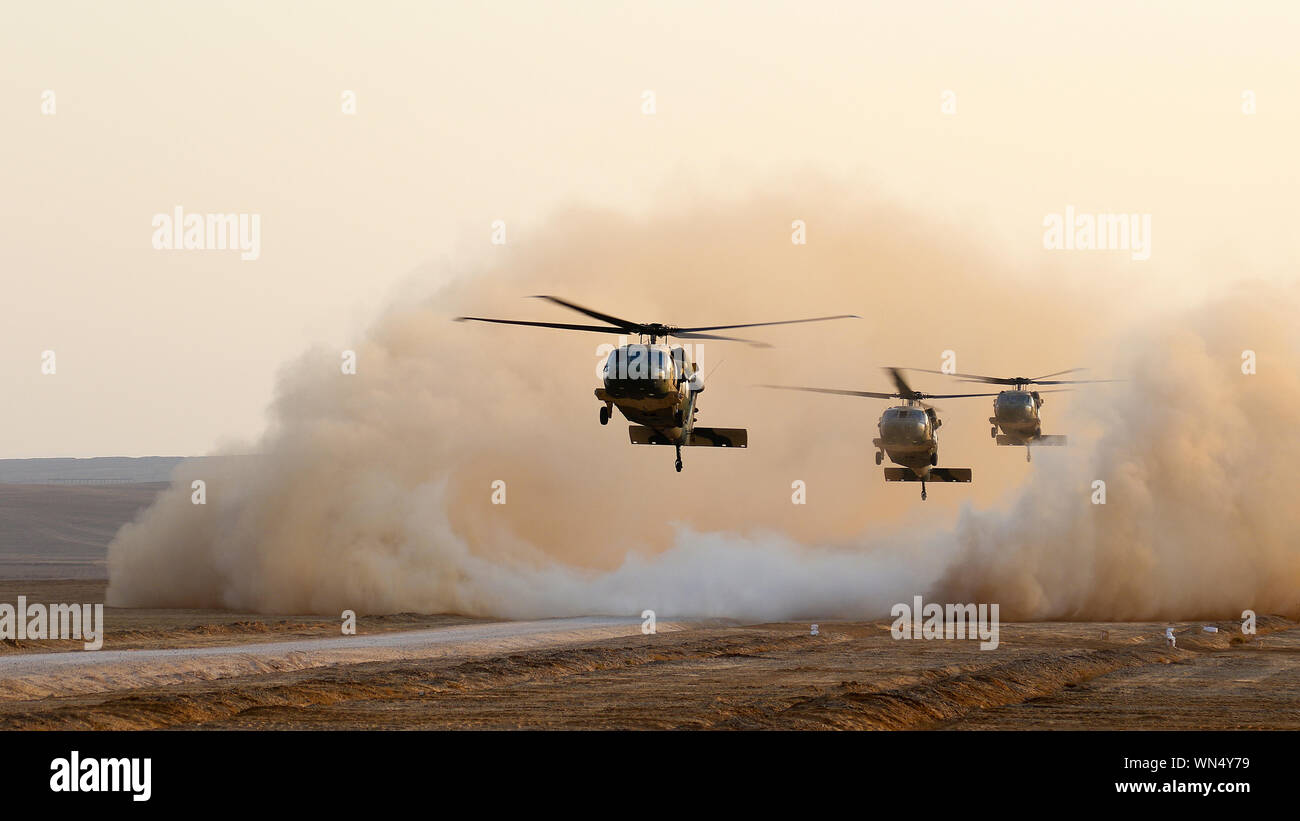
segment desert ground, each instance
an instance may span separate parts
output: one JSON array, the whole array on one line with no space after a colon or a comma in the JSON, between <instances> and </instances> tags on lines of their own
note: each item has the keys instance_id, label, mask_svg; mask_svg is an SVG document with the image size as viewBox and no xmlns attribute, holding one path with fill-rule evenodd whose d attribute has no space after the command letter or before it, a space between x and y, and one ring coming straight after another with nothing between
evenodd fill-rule
<instances>
[{"instance_id":1,"label":"desert ground","mask_svg":"<svg viewBox=\"0 0 1300 821\"><path fill-rule=\"evenodd\" d=\"M102 579L106 577L106 548L119 527L152 503L159 491L168 486L164 483L90 486L25 484L0 484L0 575L11 578L55 578Z\"/></svg>"},{"instance_id":2,"label":"desert ground","mask_svg":"<svg viewBox=\"0 0 1300 821\"><path fill-rule=\"evenodd\" d=\"M815 637L809 624L659 623L656 634L642 635L637 618L597 618L504 622L409 614L359 618L357 636L341 636L337 620L314 617L272 618L220 611L107 609L104 650L84 651L45 642L6 642L0 649L0 729L678 729L1300 729L1300 625L1280 618L1264 618L1258 636L1243 637L1234 623L1221 623L1217 634L1204 633L1201 624L1178 625L1178 648L1166 646L1162 624L1037 623L1002 625L999 649L981 652L976 641L895 641L887 623L821 623ZM22 581L0 585L0 600L102 601L103 581Z\"/></svg>"},{"instance_id":3,"label":"desert ground","mask_svg":"<svg viewBox=\"0 0 1300 821\"><path fill-rule=\"evenodd\" d=\"M660 619L656 634L642 634L640 620L624 616L509 622L442 614L360 615L356 635L342 635L338 618L217 611L106 608L104 648L87 652L75 641L0 641L0 729L595 729L1300 729L1300 623L1263 615L1256 636L1243 636L1236 622L1222 622L1209 634L1200 622L1175 625L1177 648L1166 646L1163 623L1003 623L997 650L980 651L978 641L893 640L889 622L821 622L814 636L809 623L750 624ZM104 602L105 549L114 532L155 496L161 483L116 485L0 484L0 602Z\"/></svg>"}]
</instances>

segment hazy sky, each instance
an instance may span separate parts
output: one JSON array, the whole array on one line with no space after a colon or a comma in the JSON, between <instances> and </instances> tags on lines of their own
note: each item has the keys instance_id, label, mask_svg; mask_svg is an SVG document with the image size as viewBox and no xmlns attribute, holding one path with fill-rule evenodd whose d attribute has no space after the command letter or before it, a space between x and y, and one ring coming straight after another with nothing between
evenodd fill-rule
<instances>
[{"instance_id":1,"label":"hazy sky","mask_svg":"<svg viewBox=\"0 0 1300 821\"><path fill-rule=\"evenodd\" d=\"M417 269L418 291L492 256L491 223L505 220L509 245L526 253L530 232L573 202L640 216L701 196L742 200L754 190L797 193L823 178L907 205L955 234L979 236L992 255L1022 270L1051 253L1053 271L1114 291L1114 305L1135 315L1197 300L1239 278L1296 279L1300 177L1300 9L1293 3L656 3L8 3L0 14L0 383L3 391L0 457L189 454L260 433L278 369L312 345L346 349ZM1042 249L1043 217L1069 205L1083 211L1152 214L1152 255L1143 263L1105 255L1106 277L1094 273L1103 252L1061 255ZM179 206L190 212L260 215L261 256L245 262L233 251L154 249L152 218ZM356 115L340 110L345 89L356 93ZM56 374L40 372L46 350L56 354ZM655 92L656 113L641 112L646 90ZM941 110L945 89L955 93L955 114ZM1246 91L1253 92L1257 114L1242 113ZM833 305L868 315L882 306ZM713 322L765 319L710 315ZM632 306L602 306L638 317ZM51 90L55 114L42 113Z\"/></svg>"}]
</instances>

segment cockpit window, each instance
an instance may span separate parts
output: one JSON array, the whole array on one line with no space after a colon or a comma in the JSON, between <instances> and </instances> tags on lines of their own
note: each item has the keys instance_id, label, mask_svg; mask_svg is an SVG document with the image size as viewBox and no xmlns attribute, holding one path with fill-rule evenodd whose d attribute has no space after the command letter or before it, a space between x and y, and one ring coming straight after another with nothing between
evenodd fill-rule
<instances>
[{"instance_id":1,"label":"cockpit window","mask_svg":"<svg viewBox=\"0 0 1300 821\"><path fill-rule=\"evenodd\" d=\"M608 357L605 367L605 376L612 379L655 380L671 380L674 374L673 359L669 351L644 345L634 344L615 349Z\"/></svg>"},{"instance_id":2,"label":"cockpit window","mask_svg":"<svg viewBox=\"0 0 1300 821\"><path fill-rule=\"evenodd\" d=\"M924 417L924 412L916 409L902 408L895 408L886 411L884 418L904 420L913 419L919 419Z\"/></svg>"}]
</instances>

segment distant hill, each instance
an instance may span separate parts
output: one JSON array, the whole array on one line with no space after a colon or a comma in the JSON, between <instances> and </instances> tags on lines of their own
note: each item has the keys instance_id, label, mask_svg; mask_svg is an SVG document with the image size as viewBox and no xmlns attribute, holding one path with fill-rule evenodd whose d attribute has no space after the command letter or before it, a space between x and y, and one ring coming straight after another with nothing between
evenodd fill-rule
<instances>
[{"instance_id":1,"label":"distant hill","mask_svg":"<svg viewBox=\"0 0 1300 821\"><path fill-rule=\"evenodd\" d=\"M13 579L55 578L106 578L106 548L120 527L145 510L170 483L172 473L182 462L201 461L208 457L104 457L96 458L48 458L0 460L0 578ZM209 457L223 459L244 457Z\"/></svg>"},{"instance_id":2,"label":"distant hill","mask_svg":"<svg viewBox=\"0 0 1300 821\"><path fill-rule=\"evenodd\" d=\"M116 457L94 458L49 458L0 460L0 483L15 484L100 484L168 482L174 470L186 457L148 457L138 458Z\"/></svg>"},{"instance_id":3,"label":"distant hill","mask_svg":"<svg viewBox=\"0 0 1300 821\"><path fill-rule=\"evenodd\" d=\"M107 577L106 548L121 526L133 520L169 486L172 473L181 463L249 458L244 456L218 456L214 457L125 457L16 459L0 460L0 579L90 579Z\"/></svg>"},{"instance_id":4,"label":"distant hill","mask_svg":"<svg viewBox=\"0 0 1300 821\"><path fill-rule=\"evenodd\" d=\"M201 461L205 459L244 459L243 455L213 457L120 457L0 459L0 484L117 484L168 483L176 467L187 461Z\"/></svg>"},{"instance_id":5,"label":"distant hill","mask_svg":"<svg viewBox=\"0 0 1300 821\"><path fill-rule=\"evenodd\" d=\"M106 548L121 526L130 521L153 502L168 485L164 483L128 483L92 486L48 483L13 484L0 482L0 578L10 579L53 578L103 578L107 577Z\"/></svg>"}]
</instances>

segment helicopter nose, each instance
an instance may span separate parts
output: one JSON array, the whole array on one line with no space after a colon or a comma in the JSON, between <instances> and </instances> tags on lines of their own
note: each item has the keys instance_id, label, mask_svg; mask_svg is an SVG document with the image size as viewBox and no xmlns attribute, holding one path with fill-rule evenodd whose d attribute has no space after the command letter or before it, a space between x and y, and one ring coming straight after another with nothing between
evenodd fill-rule
<instances>
[{"instance_id":1,"label":"helicopter nose","mask_svg":"<svg viewBox=\"0 0 1300 821\"><path fill-rule=\"evenodd\" d=\"M997 409L997 415L1010 421L1024 421L1029 420L1032 416L1032 410L1030 406L1024 404L1014 403L1000 403Z\"/></svg>"},{"instance_id":2,"label":"helicopter nose","mask_svg":"<svg viewBox=\"0 0 1300 821\"><path fill-rule=\"evenodd\" d=\"M908 419L887 420L885 432L887 437L896 441L918 442L925 438L925 425L923 421Z\"/></svg>"}]
</instances>

